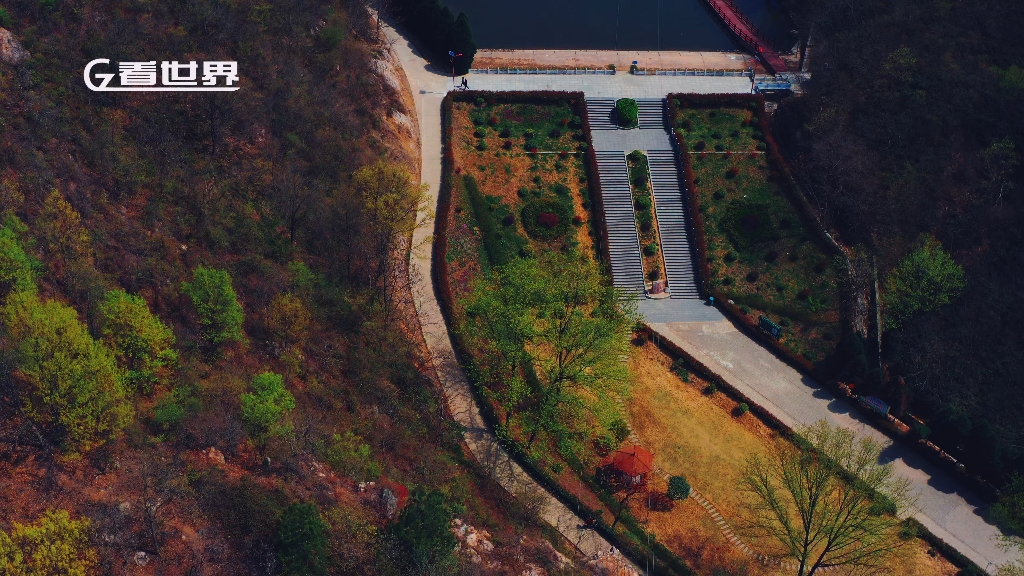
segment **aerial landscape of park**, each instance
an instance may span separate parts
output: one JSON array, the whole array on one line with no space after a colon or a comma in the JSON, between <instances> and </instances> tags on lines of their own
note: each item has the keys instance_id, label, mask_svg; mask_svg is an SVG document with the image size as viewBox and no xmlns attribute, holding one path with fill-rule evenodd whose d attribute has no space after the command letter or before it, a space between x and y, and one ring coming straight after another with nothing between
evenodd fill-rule
<instances>
[{"instance_id":1,"label":"aerial landscape of park","mask_svg":"<svg viewBox=\"0 0 1024 576\"><path fill-rule=\"evenodd\" d=\"M485 2L480 0L0 0L0 576L168 575L601 576L1024 576L1024 204L1017 198L1024 180L1024 4L1011 0L639 0Z\"/></svg>"}]
</instances>

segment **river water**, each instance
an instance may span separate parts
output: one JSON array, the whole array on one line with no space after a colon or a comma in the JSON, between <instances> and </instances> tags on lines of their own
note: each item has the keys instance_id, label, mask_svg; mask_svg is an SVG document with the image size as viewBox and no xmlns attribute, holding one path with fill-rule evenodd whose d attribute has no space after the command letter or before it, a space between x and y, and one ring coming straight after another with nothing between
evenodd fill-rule
<instances>
[{"instance_id":1,"label":"river water","mask_svg":"<svg viewBox=\"0 0 1024 576\"><path fill-rule=\"evenodd\" d=\"M444 0L454 14L463 11L468 15L479 49L553 49L692 50L713 51L740 49L700 0L516 0L511 2L495 0ZM734 0L747 16L780 49L789 49L795 42L790 32L793 27L779 0Z\"/></svg>"}]
</instances>

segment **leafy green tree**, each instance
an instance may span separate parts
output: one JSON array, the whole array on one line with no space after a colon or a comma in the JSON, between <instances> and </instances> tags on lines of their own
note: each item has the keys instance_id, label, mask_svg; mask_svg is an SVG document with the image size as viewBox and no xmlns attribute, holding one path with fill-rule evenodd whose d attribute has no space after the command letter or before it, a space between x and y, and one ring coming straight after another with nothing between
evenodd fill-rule
<instances>
[{"instance_id":1,"label":"leafy green tree","mask_svg":"<svg viewBox=\"0 0 1024 576\"><path fill-rule=\"evenodd\" d=\"M669 486L667 492L668 497L673 500L682 500L688 498L691 492L691 487L685 477L681 476L671 476L669 480Z\"/></svg>"},{"instance_id":2,"label":"leafy green tree","mask_svg":"<svg viewBox=\"0 0 1024 576\"><path fill-rule=\"evenodd\" d=\"M797 563L795 573L799 576L811 576L822 570L834 567L866 573L878 573L905 543L898 535L902 524L899 515L912 505L908 480L895 476L892 463L879 464L882 446L870 439L857 440L851 430L831 426L822 421L799 432L813 447L813 451L780 450L767 459L755 455L749 459L740 486L749 498L747 530L774 555L793 558Z\"/></svg>"},{"instance_id":3,"label":"leafy green tree","mask_svg":"<svg viewBox=\"0 0 1024 576\"><path fill-rule=\"evenodd\" d=\"M4 294L14 291L36 291L36 282L40 274L38 261L26 253L19 240L17 233L11 227L5 226L0 231L0 290Z\"/></svg>"},{"instance_id":4,"label":"leafy green tree","mask_svg":"<svg viewBox=\"0 0 1024 576\"><path fill-rule=\"evenodd\" d=\"M410 573L430 575L450 574L454 572L456 561L454 553L457 542L450 529L453 518L462 512L462 506L452 505L447 497L441 492L416 489L411 496L409 504L402 510L396 522L388 528L388 533L394 540L405 554L404 559L407 563Z\"/></svg>"},{"instance_id":5,"label":"leafy green tree","mask_svg":"<svg viewBox=\"0 0 1024 576\"><path fill-rule=\"evenodd\" d=\"M0 531L0 573L9 576L86 576L93 573L98 567L96 554L89 545L88 534L90 523L89 519L73 520L66 510L47 510L36 522L26 525L15 522L10 534Z\"/></svg>"},{"instance_id":6,"label":"leafy green tree","mask_svg":"<svg viewBox=\"0 0 1024 576\"><path fill-rule=\"evenodd\" d=\"M296 407L293 395L285 388L282 375L267 372L254 377L252 383L253 393L243 393L240 397L243 423L250 436L262 450L270 438L287 434L291 428L283 423L284 416Z\"/></svg>"},{"instance_id":7,"label":"leafy green tree","mask_svg":"<svg viewBox=\"0 0 1024 576\"><path fill-rule=\"evenodd\" d=\"M90 235L82 223L80 214L64 198L58 190L53 190L47 197L35 225L41 246L45 252L59 260L66 267L80 261L91 261L93 254Z\"/></svg>"},{"instance_id":8,"label":"leafy green tree","mask_svg":"<svg viewBox=\"0 0 1024 576\"><path fill-rule=\"evenodd\" d=\"M280 527L278 532L279 544L278 557L285 575L312 576L327 574L327 559L328 527L321 518L319 510L314 503L292 503L282 514Z\"/></svg>"},{"instance_id":9,"label":"leafy green tree","mask_svg":"<svg viewBox=\"0 0 1024 576\"><path fill-rule=\"evenodd\" d=\"M628 98L623 98L616 101L615 108L618 125L627 128L632 128L638 126L638 116L639 112L638 105L635 100Z\"/></svg>"},{"instance_id":10,"label":"leafy green tree","mask_svg":"<svg viewBox=\"0 0 1024 576\"><path fill-rule=\"evenodd\" d=\"M138 296L128 294L122 290L108 291L100 305L99 312L103 340L114 352L119 364L126 370L125 381L128 389L138 391L148 391L157 380L163 369L175 365L178 356L172 348L174 341L173 331L150 312L145 300Z\"/></svg>"},{"instance_id":11,"label":"leafy green tree","mask_svg":"<svg viewBox=\"0 0 1024 576\"><path fill-rule=\"evenodd\" d=\"M467 16L464 12L460 12L453 25L449 34L449 42L450 50L457 54L463 55L455 60L455 74L460 75L467 74L472 65L477 50L477 46L473 37L473 33Z\"/></svg>"},{"instance_id":12,"label":"leafy green tree","mask_svg":"<svg viewBox=\"0 0 1024 576\"><path fill-rule=\"evenodd\" d=\"M991 506L992 519L1006 532L1019 536L1024 535L1024 476L1015 473L1010 482L1002 491L999 501Z\"/></svg>"},{"instance_id":13,"label":"leafy green tree","mask_svg":"<svg viewBox=\"0 0 1024 576\"><path fill-rule=\"evenodd\" d=\"M952 259L937 240L929 236L923 236L920 240L921 246L903 259L888 277L883 298L886 313L885 326L890 329L899 327L903 321L917 313L929 311L950 303L961 295L966 285L964 269Z\"/></svg>"},{"instance_id":14,"label":"leafy green tree","mask_svg":"<svg viewBox=\"0 0 1024 576\"><path fill-rule=\"evenodd\" d=\"M518 411L527 409L533 420L529 443L533 442L540 428L559 419L563 412L581 407L586 400L590 408L602 414L612 398L625 396L628 391L629 371L623 359L628 355L631 331L636 319L633 304L620 302L619 293L606 283L596 264L578 255L548 254L539 259L518 259L496 270L493 279L479 281L464 303L468 318L463 330L478 344L485 347L502 372L491 372L489 380L522 378L531 390L528 395L516 391L518 405L508 405L509 419Z\"/></svg>"},{"instance_id":15,"label":"leafy green tree","mask_svg":"<svg viewBox=\"0 0 1024 576\"><path fill-rule=\"evenodd\" d=\"M110 351L91 337L87 329L79 320L75 310L56 301L42 301L32 292L12 293L2 311L5 334L12 349L16 369L15 380L24 413L68 448L76 450L86 450L117 434L132 418L131 406L127 402L121 374Z\"/></svg>"},{"instance_id":16,"label":"leafy green tree","mask_svg":"<svg viewBox=\"0 0 1024 576\"><path fill-rule=\"evenodd\" d=\"M244 313L233 288L230 274L226 271L200 266L195 269L192 282L184 282L181 289L191 300L198 314L200 324L204 332L204 338L215 347L231 341L244 341L245 337L243 331Z\"/></svg>"}]
</instances>

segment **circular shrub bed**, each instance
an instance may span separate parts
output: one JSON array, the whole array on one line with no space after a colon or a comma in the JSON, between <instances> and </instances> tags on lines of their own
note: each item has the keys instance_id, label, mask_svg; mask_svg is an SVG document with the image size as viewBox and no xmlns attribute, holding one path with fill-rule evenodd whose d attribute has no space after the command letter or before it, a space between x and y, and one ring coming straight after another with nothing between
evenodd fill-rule
<instances>
[{"instance_id":1,"label":"circular shrub bed","mask_svg":"<svg viewBox=\"0 0 1024 576\"><path fill-rule=\"evenodd\" d=\"M702 140L698 141L694 144L694 150L699 151L703 151L706 147L706 142Z\"/></svg>"},{"instance_id":2,"label":"circular shrub bed","mask_svg":"<svg viewBox=\"0 0 1024 576\"><path fill-rule=\"evenodd\" d=\"M626 128L638 127L638 106L635 100L627 98L623 98L618 100L615 105L616 119L619 126Z\"/></svg>"},{"instance_id":3,"label":"circular shrub bed","mask_svg":"<svg viewBox=\"0 0 1024 576\"><path fill-rule=\"evenodd\" d=\"M554 240L565 236L569 229L573 217L571 205L561 201L539 199L526 202L521 211L521 222L528 235L538 240Z\"/></svg>"}]
</instances>

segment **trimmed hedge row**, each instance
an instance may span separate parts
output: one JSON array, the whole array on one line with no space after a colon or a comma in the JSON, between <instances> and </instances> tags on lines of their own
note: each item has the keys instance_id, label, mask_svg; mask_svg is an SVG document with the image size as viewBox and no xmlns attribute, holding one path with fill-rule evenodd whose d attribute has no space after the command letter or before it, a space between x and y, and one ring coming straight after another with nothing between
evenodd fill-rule
<instances>
[{"instance_id":1,"label":"trimmed hedge row","mask_svg":"<svg viewBox=\"0 0 1024 576\"><path fill-rule=\"evenodd\" d=\"M683 169L683 174L694 231L701 282L699 287L703 297L714 296L716 305L730 316L750 335L761 342L795 368L806 372L822 381L829 379L825 369L817 367L810 361L786 348L759 328L757 322L720 294L711 293L708 288L711 277L705 226L694 186L693 161L685 139L677 128L673 130ZM765 112L763 95L689 94L673 94L668 96L669 104L669 118L675 119L682 104L690 108L719 108L728 107L747 108L751 102L757 104L754 112L764 136L769 164L775 166L783 177L783 187L789 199L798 206L798 214L818 235L830 252L846 260L846 253L825 230L810 204L800 191L788 167L779 153L771 132L768 116Z\"/></svg>"},{"instance_id":2,"label":"trimmed hedge row","mask_svg":"<svg viewBox=\"0 0 1024 576\"><path fill-rule=\"evenodd\" d=\"M454 192L457 188L452 147L452 127L455 102L470 102L481 96L491 103L547 103L568 100L581 119L588 144L585 156L593 225L599 236L598 247L606 263L608 254L596 159L591 140L591 130L583 93L579 92L498 92L465 91L449 93L442 103L442 174L435 227L433 278L457 361L464 367L472 382L475 399L487 423L495 432L500 444L532 478L569 508L580 510L583 518L592 517L594 512L551 477L538 468L519 443L512 441L503 431L493 407L483 396L472 355L468 353L459 337L452 313L455 303L446 256L448 245L448 225L454 214ZM593 523L594 530L617 548L630 560L641 566L650 558L651 549L636 540L634 535L626 536L613 531L602 518ZM656 557L655 568L661 574L683 576L695 576L695 572L662 544L656 541L652 548ZM635 520L625 515L619 523L635 534L643 532ZM593 478L584 478L590 486Z\"/></svg>"}]
</instances>

